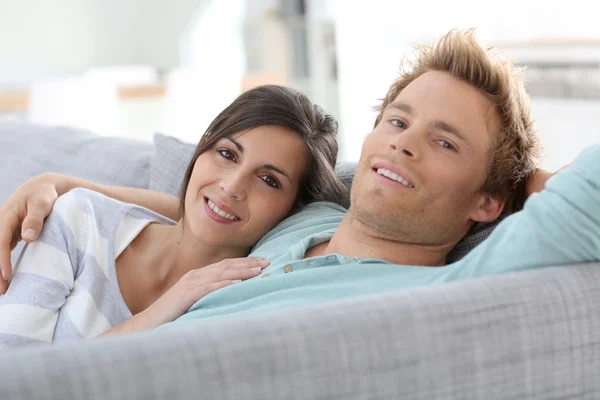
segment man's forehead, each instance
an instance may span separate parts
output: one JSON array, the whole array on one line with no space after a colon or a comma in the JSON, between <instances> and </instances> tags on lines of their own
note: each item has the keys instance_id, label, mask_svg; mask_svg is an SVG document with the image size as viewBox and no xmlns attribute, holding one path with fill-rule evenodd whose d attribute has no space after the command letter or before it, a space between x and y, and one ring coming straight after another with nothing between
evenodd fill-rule
<instances>
[{"instance_id":1,"label":"man's forehead","mask_svg":"<svg viewBox=\"0 0 600 400\"><path fill-rule=\"evenodd\" d=\"M431 71L420 76L410 83L398 94L394 100L387 105L385 111L398 110L411 115L425 114L429 119L443 123L438 125L449 125L461 131L473 131L480 132L483 128L487 133L494 134L500 132L500 116L491 100L486 97L480 90L463 81L457 79L445 72Z\"/></svg>"}]
</instances>

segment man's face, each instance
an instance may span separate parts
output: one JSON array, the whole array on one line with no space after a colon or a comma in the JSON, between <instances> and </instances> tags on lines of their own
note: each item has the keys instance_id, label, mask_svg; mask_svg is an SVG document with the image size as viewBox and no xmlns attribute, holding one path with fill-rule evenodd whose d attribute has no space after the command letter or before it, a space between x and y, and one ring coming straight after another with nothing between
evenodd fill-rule
<instances>
[{"instance_id":1,"label":"man's face","mask_svg":"<svg viewBox=\"0 0 600 400\"><path fill-rule=\"evenodd\" d=\"M499 117L491 102L476 89L444 72L432 71L424 74L407 86L384 111L380 122L365 140L352 191L352 214L383 237L415 244L436 245L454 245L465 234L475 221L486 221L495 219L501 211L503 203L479 191L486 178L486 170L489 160L493 136L500 131Z\"/></svg>"}]
</instances>

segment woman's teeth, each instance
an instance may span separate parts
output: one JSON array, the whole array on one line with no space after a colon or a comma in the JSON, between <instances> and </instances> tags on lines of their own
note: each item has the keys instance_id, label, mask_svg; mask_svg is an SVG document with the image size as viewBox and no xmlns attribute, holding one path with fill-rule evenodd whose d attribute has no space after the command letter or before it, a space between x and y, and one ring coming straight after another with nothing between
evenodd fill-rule
<instances>
[{"instance_id":1,"label":"woman's teeth","mask_svg":"<svg viewBox=\"0 0 600 400\"><path fill-rule=\"evenodd\" d=\"M239 220L240 218L234 215L228 213L220 209L216 206L214 202L213 202L209 199L207 199L207 203L210 209L218 215L224 218L226 218L232 220Z\"/></svg>"}]
</instances>

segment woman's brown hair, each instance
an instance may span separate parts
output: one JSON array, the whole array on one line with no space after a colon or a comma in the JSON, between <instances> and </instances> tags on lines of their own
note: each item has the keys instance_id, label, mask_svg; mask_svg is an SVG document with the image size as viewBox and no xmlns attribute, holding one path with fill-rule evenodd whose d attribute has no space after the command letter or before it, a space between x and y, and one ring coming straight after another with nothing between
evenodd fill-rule
<instances>
[{"instance_id":1,"label":"woman's brown hair","mask_svg":"<svg viewBox=\"0 0 600 400\"><path fill-rule=\"evenodd\" d=\"M196 160L202 154L213 147L220 139L261 126L269 125L283 127L299 135L303 140L310 155L310 162L301 180L294 210L311 202L326 201L340 203L347 194L347 189L335 174L335 166L338 152L337 135L338 122L320 107L314 104L303 94L296 90L286 87L274 85L264 85L244 92L217 116L208 127L196 149L182 181L180 197L180 214L184 215L185 196Z\"/></svg>"}]
</instances>

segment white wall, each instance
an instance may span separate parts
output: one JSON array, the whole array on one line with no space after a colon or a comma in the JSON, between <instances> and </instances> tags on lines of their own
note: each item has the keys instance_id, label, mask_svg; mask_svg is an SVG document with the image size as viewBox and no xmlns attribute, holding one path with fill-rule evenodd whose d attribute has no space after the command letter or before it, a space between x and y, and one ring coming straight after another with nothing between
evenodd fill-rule
<instances>
[{"instance_id":1,"label":"white wall","mask_svg":"<svg viewBox=\"0 0 600 400\"><path fill-rule=\"evenodd\" d=\"M541 165L548 170L556 170L574 159L583 149L591 144L600 142L600 101L591 101L532 98L532 114L536 122L536 126L544 148L544 154Z\"/></svg>"},{"instance_id":2,"label":"white wall","mask_svg":"<svg viewBox=\"0 0 600 400\"><path fill-rule=\"evenodd\" d=\"M450 29L477 27L478 37L488 44L500 44L516 40L526 40L540 38L593 38L600 39L600 26L595 19L600 5L582 0L570 0L568 7L549 7L543 0L506 0L492 12L475 0L458 0L451 2L432 1L408 2L393 0L333 0L335 10L339 75L340 121L341 129L341 160L358 160L362 141L371 128L376 114L371 110L385 94L389 86L398 74L400 62L409 51L412 42L425 41L430 42ZM591 133L576 138L580 144L594 139L600 129L593 126L599 109L597 104L574 103L567 105L568 112L560 113L556 104L537 101L533 110L539 113L539 124L547 138L549 149L561 151L557 141L564 127L582 125ZM575 144L562 154L571 154L579 145ZM554 158L547 162L554 166L559 160Z\"/></svg>"},{"instance_id":3,"label":"white wall","mask_svg":"<svg viewBox=\"0 0 600 400\"><path fill-rule=\"evenodd\" d=\"M41 77L60 76L78 73L92 66L118 64L151 64L166 69L179 64L179 41L181 33L192 16L203 0L179 0L172 2L161 0L0 0L0 86L23 85Z\"/></svg>"}]
</instances>

